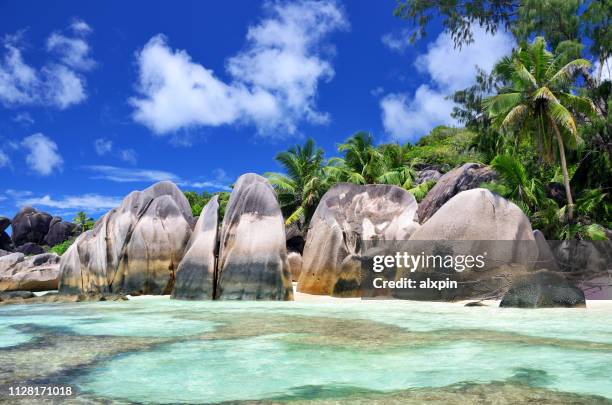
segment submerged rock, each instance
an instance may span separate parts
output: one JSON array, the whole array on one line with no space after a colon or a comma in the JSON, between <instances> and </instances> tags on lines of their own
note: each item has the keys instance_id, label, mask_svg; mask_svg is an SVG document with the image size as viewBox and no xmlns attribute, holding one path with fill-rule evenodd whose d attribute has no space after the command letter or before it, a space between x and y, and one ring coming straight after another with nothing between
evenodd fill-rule
<instances>
[{"instance_id":1,"label":"submerged rock","mask_svg":"<svg viewBox=\"0 0 612 405\"><path fill-rule=\"evenodd\" d=\"M426 222L441 207L449 200L460 192L479 187L481 183L492 181L496 175L492 169L476 163L466 163L463 166L456 168L439 178L436 184L419 204L418 217L421 223Z\"/></svg>"},{"instance_id":2,"label":"submerged rock","mask_svg":"<svg viewBox=\"0 0 612 405\"><path fill-rule=\"evenodd\" d=\"M586 307L585 295L583 291L569 282L562 273L543 270L517 277L512 281L512 286L504 296L499 307L536 308L559 307Z\"/></svg>"},{"instance_id":3,"label":"submerged rock","mask_svg":"<svg viewBox=\"0 0 612 405\"><path fill-rule=\"evenodd\" d=\"M173 183L165 181L156 184L142 191L136 191L129 194L118 208L111 210L98 220L93 229L80 235L62 257L60 292L66 294L118 293L123 294L169 294L174 286L175 273L191 234L191 225L192 217L189 203L183 194Z\"/></svg>"},{"instance_id":4,"label":"submerged rock","mask_svg":"<svg viewBox=\"0 0 612 405\"><path fill-rule=\"evenodd\" d=\"M349 296L359 296L359 270L356 266L364 241L371 240L387 241L392 240L407 240L419 225L416 221L417 203L413 195L398 187L389 185L359 185L343 183L334 186L323 196L313 216L304 249L302 273L298 285L298 291L311 294Z\"/></svg>"},{"instance_id":5,"label":"submerged rock","mask_svg":"<svg viewBox=\"0 0 612 405\"><path fill-rule=\"evenodd\" d=\"M218 266L217 298L228 300L232 299L253 300L292 300L293 293L287 257L284 222L274 190L266 179L256 174L248 173L240 177L235 184L226 209L220 236L220 248Z\"/></svg>"},{"instance_id":6,"label":"submerged rock","mask_svg":"<svg viewBox=\"0 0 612 405\"><path fill-rule=\"evenodd\" d=\"M27 299L35 297L34 293L30 291L10 291L6 292L0 292L0 302L7 301L17 298L20 299Z\"/></svg>"},{"instance_id":7,"label":"submerged rock","mask_svg":"<svg viewBox=\"0 0 612 405\"><path fill-rule=\"evenodd\" d=\"M216 277L215 272L218 235L218 213L219 207L218 196L214 196L203 209L195 226L185 254L178 267L174 289L172 293L172 298L181 299L214 299Z\"/></svg>"},{"instance_id":8,"label":"submerged rock","mask_svg":"<svg viewBox=\"0 0 612 405\"><path fill-rule=\"evenodd\" d=\"M41 244L44 243L44 239L48 232L52 217L48 214L44 212L40 212L31 207L24 207L16 214L11 223L12 229L12 239L15 245L19 246L29 242L37 244Z\"/></svg>"},{"instance_id":9,"label":"submerged rock","mask_svg":"<svg viewBox=\"0 0 612 405\"><path fill-rule=\"evenodd\" d=\"M37 291L56 290L58 286L60 276L59 267L60 257L53 253L46 253L34 256L26 257L21 253L14 253L6 256L0 257L0 291Z\"/></svg>"}]
</instances>

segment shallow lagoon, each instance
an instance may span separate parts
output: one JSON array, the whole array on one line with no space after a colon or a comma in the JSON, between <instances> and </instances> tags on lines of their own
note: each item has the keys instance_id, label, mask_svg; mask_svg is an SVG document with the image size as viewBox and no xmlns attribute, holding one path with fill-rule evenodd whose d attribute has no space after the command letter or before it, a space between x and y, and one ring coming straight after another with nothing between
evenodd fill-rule
<instances>
[{"instance_id":1,"label":"shallow lagoon","mask_svg":"<svg viewBox=\"0 0 612 405\"><path fill-rule=\"evenodd\" d=\"M588 309L553 309L525 310L488 307L464 307L458 304L403 301L262 302L190 302L170 300L166 297L140 297L129 301L43 305L17 305L0 307L0 383L71 384L81 393L72 402L215 403L225 401L302 401L307 400L353 402L358 398L380 403L430 400L466 402L484 395L496 395L514 402L524 400L589 403L612 400L612 306L594 302Z\"/></svg>"}]
</instances>

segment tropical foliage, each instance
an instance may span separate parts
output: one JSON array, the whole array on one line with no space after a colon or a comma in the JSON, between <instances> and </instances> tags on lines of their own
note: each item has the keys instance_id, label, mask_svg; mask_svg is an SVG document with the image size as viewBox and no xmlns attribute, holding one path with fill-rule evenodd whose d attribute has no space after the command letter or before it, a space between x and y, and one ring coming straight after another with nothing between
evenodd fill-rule
<instances>
[{"instance_id":1,"label":"tropical foliage","mask_svg":"<svg viewBox=\"0 0 612 405\"><path fill-rule=\"evenodd\" d=\"M568 221L573 221L573 202L566 159L566 147L576 148L580 141L574 113L579 113L589 116L595 114L595 107L589 98L571 94L570 88L579 72L588 71L590 64L586 59L576 59L566 62L563 54L556 57L546 49L546 43L542 37L538 37L532 44L521 47L512 55L504 58L495 66L494 71L506 85L497 95L484 100L484 104L495 127L502 131L514 134L519 141L521 137L532 137L539 153L547 161L552 161L558 151L568 205Z\"/></svg>"},{"instance_id":2,"label":"tropical foliage","mask_svg":"<svg viewBox=\"0 0 612 405\"><path fill-rule=\"evenodd\" d=\"M464 127L456 128L441 126L424 135L414 144L376 143L371 133L358 132L347 138L330 157L311 139L276 155L283 172L266 174L276 191L287 225L297 221L307 225L324 193L339 181L360 184L392 184L408 190L421 202L436 182L419 180L419 173L426 169L434 169L444 173L467 162L477 162L490 165L497 173L497 180L481 185L513 201L529 216L534 229L540 229L548 239L604 239L612 225L612 119L608 113L612 104L612 82L603 75L603 64L612 56L611 0L469 0L453 1L399 0L394 14L412 25L411 35L406 41L415 41L426 34L430 22L436 17L459 48L474 40L474 30L481 26L489 33L504 29L513 35L518 46L513 52L500 60L491 72L478 69L473 86L448 95L456 105L451 115ZM196 215L211 195L186 194Z\"/></svg>"},{"instance_id":3,"label":"tropical foliage","mask_svg":"<svg viewBox=\"0 0 612 405\"><path fill-rule=\"evenodd\" d=\"M86 213L82 211L78 211L80 212L77 212L73 220L79 229L80 233L90 229L93 229L95 222L93 218L89 217L88 217Z\"/></svg>"}]
</instances>

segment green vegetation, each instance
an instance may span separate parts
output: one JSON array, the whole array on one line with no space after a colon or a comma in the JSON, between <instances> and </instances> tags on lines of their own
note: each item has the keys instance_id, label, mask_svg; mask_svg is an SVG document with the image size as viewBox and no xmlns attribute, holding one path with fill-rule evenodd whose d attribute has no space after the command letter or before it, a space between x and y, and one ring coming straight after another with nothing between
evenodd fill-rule
<instances>
[{"instance_id":1,"label":"green vegetation","mask_svg":"<svg viewBox=\"0 0 612 405\"><path fill-rule=\"evenodd\" d=\"M578 72L588 70L590 63L583 59L575 59L567 62L564 53L556 57L546 50L546 43L542 37L537 37L533 43L520 48L513 55L504 58L494 67L494 72L506 86L495 96L485 99L483 104L497 129L519 137L533 137L532 142L545 160L551 162L554 158L556 145L561 166L568 207L568 221L573 221L573 203L566 160L565 145L575 148L580 141L574 114L579 113L589 117L595 115L595 108L590 98L573 95L569 92Z\"/></svg>"},{"instance_id":2,"label":"green vegetation","mask_svg":"<svg viewBox=\"0 0 612 405\"><path fill-rule=\"evenodd\" d=\"M220 192L210 193L205 191L201 193L199 193L192 191L185 191L184 193L190 205L192 212L192 216L199 216L201 212L207 203L216 195L218 195L219 209L219 218L222 220L224 216L226 206L229 200L229 192Z\"/></svg>"},{"instance_id":3,"label":"green vegetation","mask_svg":"<svg viewBox=\"0 0 612 405\"><path fill-rule=\"evenodd\" d=\"M81 211L78 211L73 219L74 223L79 227L80 234L81 233L87 230L93 229L95 222L93 218L87 216L85 212Z\"/></svg>"},{"instance_id":4,"label":"green vegetation","mask_svg":"<svg viewBox=\"0 0 612 405\"><path fill-rule=\"evenodd\" d=\"M74 241L74 239L69 239L65 241L54 246L50 248L49 252L55 253L60 256L64 254L72 244Z\"/></svg>"},{"instance_id":5,"label":"green vegetation","mask_svg":"<svg viewBox=\"0 0 612 405\"><path fill-rule=\"evenodd\" d=\"M417 166L434 166L445 172L455 165L478 160L478 153L474 148L475 133L468 130L439 126L428 135L423 137L416 145L391 143L376 146L370 133L358 132L336 147L341 156L325 159L324 152L321 148L317 147L312 139L308 139L304 145L297 145L277 155L276 159L285 170L285 174L277 173L267 173L266 175L275 189L287 224L299 221L307 225L320 200L327 190L335 184L341 182L360 184L386 184L399 186L413 193L418 202L422 200L430 189L435 185L435 180L416 184Z\"/></svg>"},{"instance_id":6,"label":"green vegetation","mask_svg":"<svg viewBox=\"0 0 612 405\"><path fill-rule=\"evenodd\" d=\"M310 140L303 146L296 146L276 156L286 173L267 174L277 192L287 223L300 219L307 224L323 194L337 182L392 184L403 187L421 201L434 185L433 181L416 184L418 170L435 168L443 173L467 162L478 162L491 165L498 175L497 180L483 185L517 204L531 220L534 229L540 229L548 239L606 239L606 229L612 229L612 119L609 114L612 103L612 82L602 79L602 69L592 69L590 60L601 66L612 54L612 0L460 0L456 1L398 0L395 15L408 21L413 28L411 37L405 40L413 42L424 36L431 21L440 17L444 29L460 47L473 41L473 29L482 26L488 33L503 29L513 34L518 48L499 61L491 72L477 70L475 85L448 95L456 104L452 114L465 128L437 127L415 144L388 144L376 145L371 134L360 131L336 147L339 156L326 159L323 151Z\"/></svg>"}]
</instances>

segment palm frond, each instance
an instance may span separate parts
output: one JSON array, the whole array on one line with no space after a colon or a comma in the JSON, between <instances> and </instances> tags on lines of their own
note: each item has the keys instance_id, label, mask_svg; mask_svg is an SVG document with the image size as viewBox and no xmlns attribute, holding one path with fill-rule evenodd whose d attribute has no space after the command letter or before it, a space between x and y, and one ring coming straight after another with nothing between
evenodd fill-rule
<instances>
[{"instance_id":1,"label":"palm frond","mask_svg":"<svg viewBox=\"0 0 612 405\"><path fill-rule=\"evenodd\" d=\"M553 87L561 87L566 86L572 83L575 79L578 72L584 71L588 71L591 67L591 63L585 59L576 59L569 62L552 75L546 82Z\"/></svg>"},{"instance_id":2,"label":"palm frond","mask_svg":"<svg viewBox=\"0 0 612 405\"><path fill-rule=\"evenodd\" d=\"M566 130L575 138L577 139L577 130L575 121L573 116L563 105L558 102L554 103L551 103L549 107L550 115L551 119L553 119L557 125Z\"/></svg>"}]
</instances>

